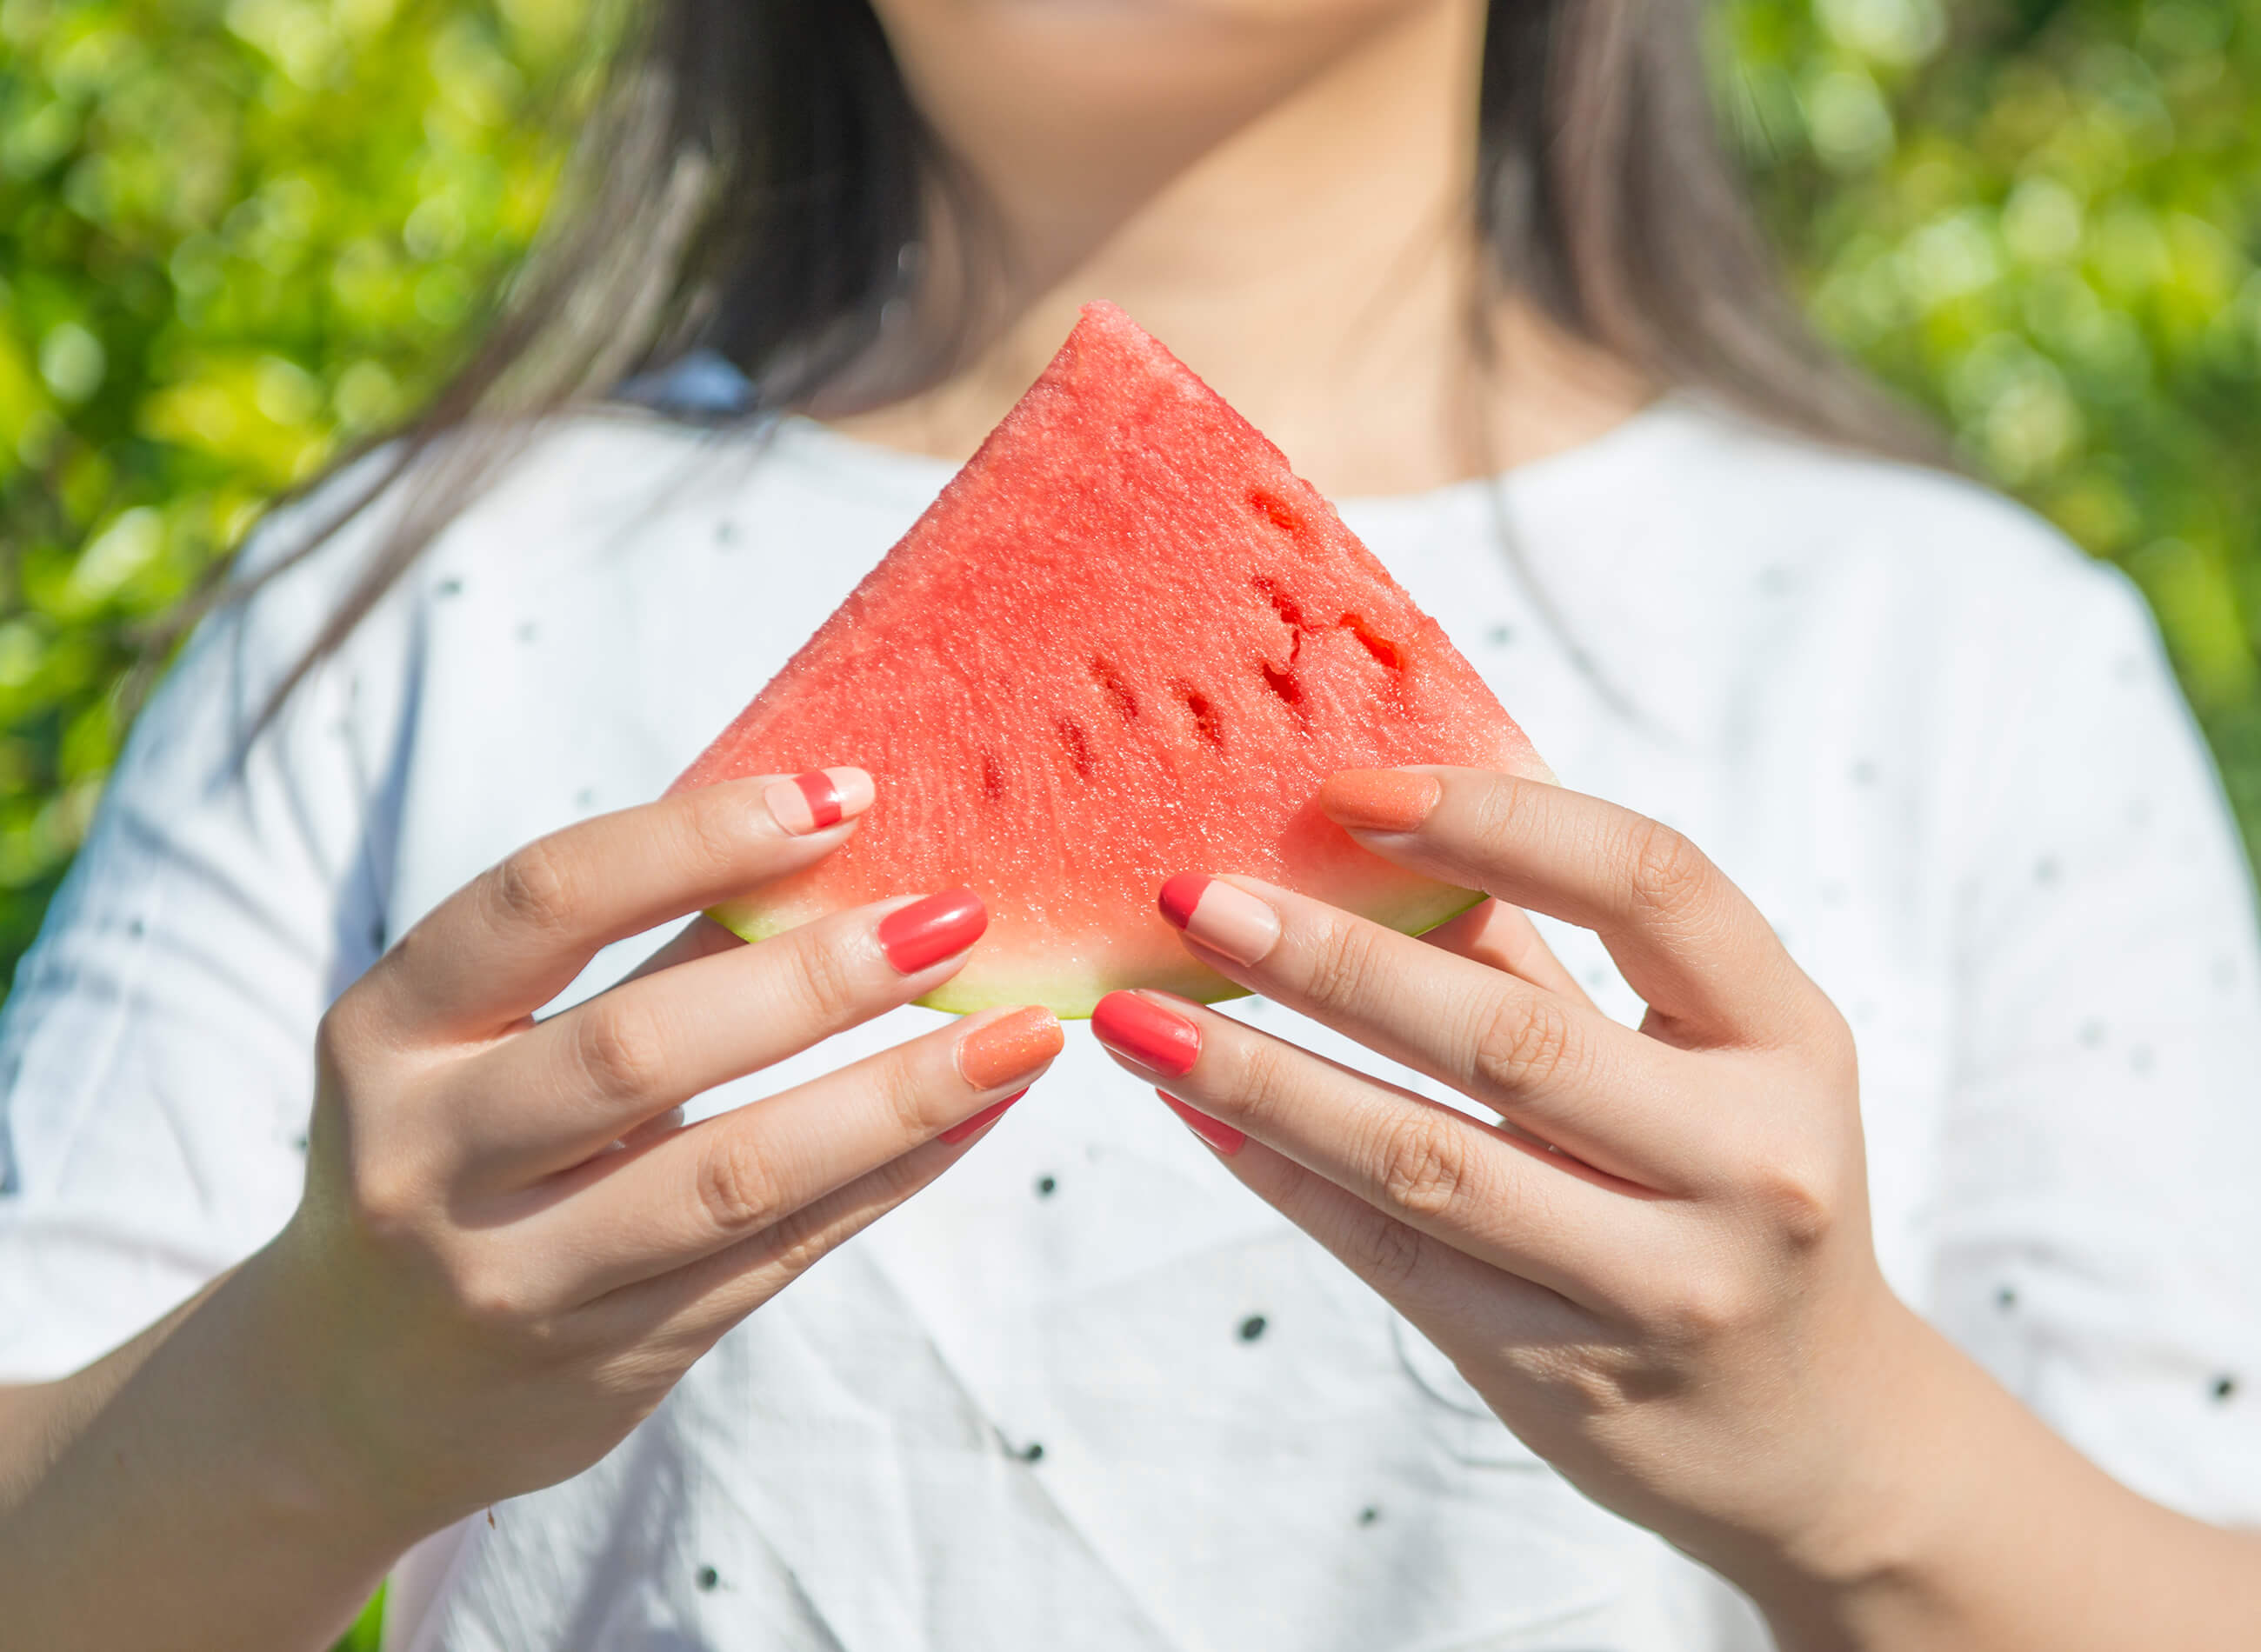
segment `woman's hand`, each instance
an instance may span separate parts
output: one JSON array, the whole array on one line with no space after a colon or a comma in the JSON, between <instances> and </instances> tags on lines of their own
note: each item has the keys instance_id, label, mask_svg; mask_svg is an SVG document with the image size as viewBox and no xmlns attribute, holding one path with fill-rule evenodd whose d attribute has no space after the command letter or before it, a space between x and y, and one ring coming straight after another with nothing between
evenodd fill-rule
<instances>
[{"instance_id":1,"label":"woman's hand","mask_svg":"<svg viewBox=\"0 0 2261 1652\"><path fill-rule=\"evenodd\" d=\"M991 1011L751 1105L682 1128L681 1104L930 991L953 974L987 922L980 900L965 890L844 911L750 947L704 920L635 977L588 1002L538 1023L531 1013L569 985L599 947L803 869L840 845L872 794L861 771L832 770L834 824L819 826L798 783L744 781L698 790L574 827L524 848L435 909L336 1002L322 1026L306 1194L268 1261L292 1307L292 1339L348 1464L373 1498L402 1502L427 1524L570 1475L601 1457L720 1336L828 1251L941 1174L1061 1047L1059 1022L1041 1008Z\"/></svg>"},{"instance_id":2,"label":"woman's hand","mask_svg":"<svg viewBox=\"0 0 2261 1652\"><path fill-rule=\"evenodd\" d=\"M687 1128L676 1110L694 1096L921 995L951 976L987 921L968 891L880 901L748 947L701 919L628 981L550 1019L532 1019L603 946L803 869L842 844L872 792L858 770L721 785L572 827L520 851L436 909L340 999L323 1023L305 1196L273 1242L133 1341L73 1376L14 1395L0 1411L0 1640L63 1652L128 1646L305 1648L327 1645L409 1542L487 1502L564 1478L605 1454L719 1337L833 1247L944 1171L1060 1049L1059 1024L1038 1008L991 1011Z\"/></svg>"},{"instance_id":3,"label":"woman's hand","mask_svg":"<svg viewBox=\"0 0 2261 1652\"><path fill-rule=\"evenodd\" d=\"M1320 806L1377 854L1498 899L1421 941L1253 880L1181 876L1166 887L1161 905L1202 959L1231 979L1438 1080L1503 1122L1489 1124L1368 1078L1221 1016L1160 995L1116 994L1099 1006L1094 1030L1121 1061L1148 1074L1239 1179L1326 1245L1437 1343L1515 1433L1596 1499L1660 1532L1762 1597L1863 1575L1897 1534L1881 1517L1914 1372L1944 1353L1884 1285L1871 1248L1853 1045L1846 1025L1746 898L1684 837L1644 817L1552 786L1466 770L1354 772L1328 783ZM1518 906L1595 930L1649 1009L1637 1032L1601 1016L1551 955Z\"/></svg>"}]
</instances>

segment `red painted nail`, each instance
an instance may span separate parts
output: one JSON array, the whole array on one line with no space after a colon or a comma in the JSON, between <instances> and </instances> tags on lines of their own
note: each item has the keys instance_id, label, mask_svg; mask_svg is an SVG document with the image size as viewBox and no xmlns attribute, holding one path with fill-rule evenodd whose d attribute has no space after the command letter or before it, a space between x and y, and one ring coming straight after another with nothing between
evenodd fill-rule
<instances>
[{"instance_id":1,"label":"red painted nail","mask_svg":"<svg viewBox=\"0 0 2261 1652\"><path fill-rule=\"evenodd\" d=\"M939 1139L945 1144L957 1145L967 1140L1001 1116L1008 1109L1028 1093L1025 1088L984 1109L972 1117L941 1132Z\"/></svg>"},{"instance_id":2,"label":"red painted nail","mask_svg":"<svg viewBox=\"0 0 2261 1652\"><path fill-rule=\"evenodd\" d=\"M1187 873L1174 875L1162 885L1158 896L1158 908L1166 919L1181 930L1187 930L1202 894L1212 881L1205 873Z\"/></svg>"},{"instance_id":3,"label":"red painted nail","mask_svg":"<svg viewBox=\"0 0 2261 1652\"><path fill-rule=\"evenodd\" d=\"M1180 1077L1190 1070L1198 1056L1201 1044L1200 1030L1191 1020L1146 998L1127 991L1116 991L1102 998L1094 1010L1091 1023L1094 1033L1103 1045L1157 1073Z\"/></svg>"},{"instance_id":4,"label":"red painted nail","mask_svg":"<svg viewBox=\"0 0 2261 1652\"><path fill-rule=\"evenodd\" d=\"M1245 1146L1246 1138L1244 1132L1191 1107L1159 1088L1155 1092L1180 1117L1195 1134L1217 1153L1227 1157L1234 1155Z\"/></svg>"},{"instance_id":5,"label":"red painted nail","mask_svg":"<svg viewBox=\"0 0 2261 1652\"><path fill-rule=\"evenodd\" d=\"M907 975L916 973L965 949L986 930L987 917L981 898L968 888L938 893L889 914L878 926L876 934L883 952L896 972Z\"/></svg>"}]
</instances>

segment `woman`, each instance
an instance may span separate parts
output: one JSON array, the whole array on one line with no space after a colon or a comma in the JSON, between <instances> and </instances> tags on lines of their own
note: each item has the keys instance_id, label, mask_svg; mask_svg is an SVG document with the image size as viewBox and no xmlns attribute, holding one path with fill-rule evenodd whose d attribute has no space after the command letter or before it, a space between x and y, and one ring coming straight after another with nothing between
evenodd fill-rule
<instances>
[{"instance_id":1,"label":"woman","mask_svg":"<svg viewBox=\"0 0 2261 1652\"><path fill-rule=\"evenodd\" d=\"M148 713L9 1008L6 1194L0 1201L0 1589L11 1645L315 1648L397 1562L388 1644L436 1648L1626 1648L2231 1646L2261 1619L2261 1469L2250 1088L2261 1041L2250 895L2208 770L2134 600L2025 515L1944 476L1872 456L1908 441L1788 323L1705 132L1690 19L1665 0L1189 0L1172 5L673 0L606 129L581 231L420 431L276 517L249 555L250 594L210 622ZM685 915L829 852L873 792L843 751L829 827L775 780L650 800L909 522L1095 295L1122 302L1277 440L1492 679L1568 786L1443 770L1340 776L1320 802L1373 849L1501 898L1425 945L1209 867L1176 888L1188 945L1259 994L1237 1017L1147 996L1110 999L1090 1041L1026 1009L944 1026L901 1007L958 967L982 918L951 892L917 891L749 949ZM639 391L662 411L575 411L577 386L681 360Z\"/></svg>"}]
</instances>

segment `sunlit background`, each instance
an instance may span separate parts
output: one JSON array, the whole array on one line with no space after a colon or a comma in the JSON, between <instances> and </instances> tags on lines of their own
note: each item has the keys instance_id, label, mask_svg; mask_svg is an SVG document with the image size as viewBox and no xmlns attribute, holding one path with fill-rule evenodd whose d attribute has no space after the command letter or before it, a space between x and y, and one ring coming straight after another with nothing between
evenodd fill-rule
<instances>
[{"instance_id":1,"label":"sunlit background","mask_svg":"<svg viewBox=\"0 0 2261 1652\"><path fill-rule=\"evenodd\" d=\"M84 830L165 619L272 496L412 405L449 363L492 285L532 235L557 171L562 134L587 89L585 0L0 0L0 980L4 980ZM1726 122L1822 327L1890 382L1939 413L1974 468L2032 502L2092 553L2126 566L2154 603L2250 837L2261 831L2261 0L1728 0L1715 30Z\"/></svg>"}]
</instances>

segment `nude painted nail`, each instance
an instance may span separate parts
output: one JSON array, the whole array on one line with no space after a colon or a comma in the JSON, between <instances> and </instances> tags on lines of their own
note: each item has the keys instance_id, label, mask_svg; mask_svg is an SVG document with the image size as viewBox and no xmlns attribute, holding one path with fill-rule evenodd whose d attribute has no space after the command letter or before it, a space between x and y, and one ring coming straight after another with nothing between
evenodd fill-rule
<instances>
[{"instance_id":1,"label":"nude painted nail","mask_svg":"<svg viewBox=\"0 0 2261 1652\"><path fill-rule=\"evenodd\" d=\"M1180 873L1164 883L1157 901L1162 915L1192 939L1241 964L1254 965L1269 953L1282 930L1278 913L1261 898L1200 873Z\"/></svg>"},{"instance_id":2,"label":"nude painted nail","mask_svg":"<svg viewBox=\"0 0 2261 1652\"><path fill-rule=\"evenodd\" d=\"M1157 1088L1156 1093L1200 1139L1223 1156L1233 1156L1245 1146L1246 1138L1244 1132L1189 1106L1166 1091Z\"/></svg>"},{"instance_id":3,"label":"nude painted nail","mask_svg":"<svg viewBox=\"0 0 2261 1652\"><path fill-rule=\"evenodd\" d=\"M1321 786L1317 800L1323 812L1346 827L1377 832L1409 832L1419 829L1433 810L1441 795L1441 784L1435 776L1399 770L1351 770L1332 776Z\"/></svg>"},{"instance_id":4,"label":"nude painted nail","mask_svg":"<svg viewBox=\"0 0 2261 1652\"><path fill-rule=\"evenodd\" d=\"M941 1132L938 1139L947 1145L960 1145L980 1133L1029 1092L1025 1088L991 1104L964 1121Z\"/></svg>"},{"instance_id":5,"label":"nude painted nail","mask_svg":"<svg viewBox=\"0 0 2261 1652\"><path fill-rule=\"evenodd\" d=\"M1037 1072L1061 1052L1065 1036L1059 1020L1048 1009L1030 1005L973 1027L960 1038L955 1053L956 1066L966 1082L977 1091L997 1088Z\"/></svg>"},{"instance_id":6,"label":"nude painted nail","mask_svg":"<svg viewBox=\"0 0 2261 1652\"><path fill-rule=\"evenodd\" d=\"M1102 998L1094 1010L1091 1022L1094 1033L1105 1046L1150 1069L1169 1076L1182 1076L1192 1068L1200 1052L1200 1029L1190 1019L1145 997L1126 991L1116 991Z\"/></svg>"},{"instance_id":7,"label":"nude painted nail","mask_svg":"<svg viewBox=\"0 0 2261 1652\"><path fill-rule=\"evenodd\" d=\"M890 914L877 926L877 938L890 965L901 974L911 975L935 965L971 945L987 928L987 910L980 897L969 889L959 888L933 894Z\"/></svg>"},{"instance_id":8,"label":"nude painted nail","mask_svg":"<svg viewBox=\"0 0 2261 1652\"><path fill-rule=\"evenodd\" d=\"M806 836L857 816L869 809L875 800L875 786L869 774L857 767L840 767L804 772L772 784L763 791L764 801L781 830L792 836Z\"/></svg>"}]
</instances>

